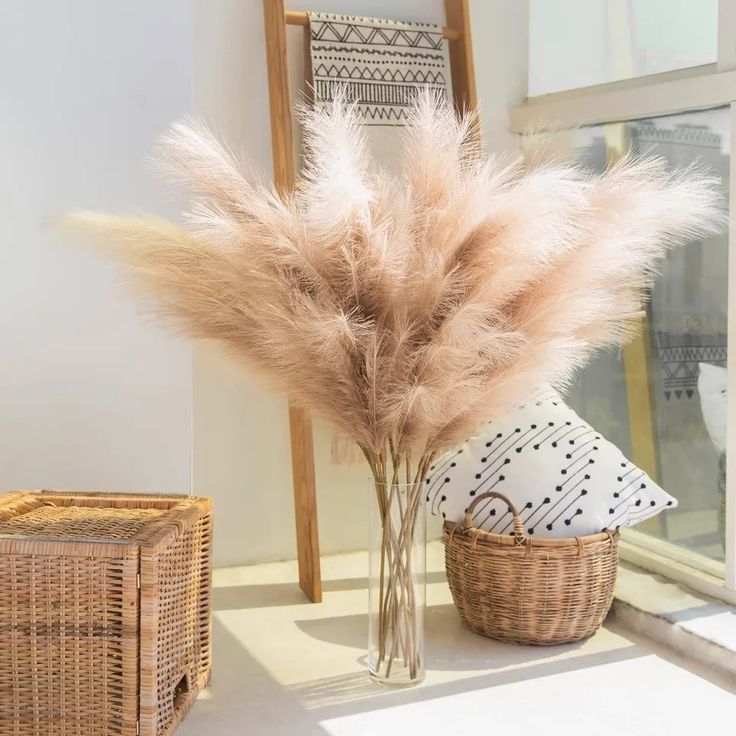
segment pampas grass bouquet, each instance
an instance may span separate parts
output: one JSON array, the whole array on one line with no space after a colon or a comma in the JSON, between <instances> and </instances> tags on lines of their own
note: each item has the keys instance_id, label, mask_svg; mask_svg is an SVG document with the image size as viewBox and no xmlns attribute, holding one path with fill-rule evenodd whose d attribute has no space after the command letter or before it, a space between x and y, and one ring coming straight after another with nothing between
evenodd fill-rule
<instances>
[{"instance_id":1,"label":"pampas grass bouquet","mask_svg":"<svg viewBox=\"0 0 736 736\"><path fill-rule=\"evenodd\" d=\"M519 156L488 156L480 149L474 113L460 118L443 98L418 96L406 127L401 174L392 178L373 163L357 114L344 100L303 114L307 160L296 191L284 194L256 182L246 167L197 122L176 123L161 142L160 163L170 175L192 187L192 201L181 226L152 216L116 216L78 211L65 221L122 263L156 314L187 337L217 339L248 367L296 403L329 421L360 448L369 465L383 528L375 670L390 678L391 667L402 667L416 680L423 670L420 624L413 587L413 543L423 483L434 457L469 436L478 425L546 383L561 389L596 350L625 343L635 329L661 257L675 244L709 234L722 225L715 182L694 170L669 173L660 159L628 156L599 176L564 162L527 163Z\"/></svg>"}]
</instances>

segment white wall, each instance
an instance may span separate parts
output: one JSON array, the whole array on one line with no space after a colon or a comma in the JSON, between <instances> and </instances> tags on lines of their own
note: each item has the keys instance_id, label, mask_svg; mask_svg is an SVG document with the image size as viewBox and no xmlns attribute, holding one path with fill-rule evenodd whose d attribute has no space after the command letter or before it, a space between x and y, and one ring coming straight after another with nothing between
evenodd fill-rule
<instances>
[{"instance_id":1,"label":"white wall","mask_svg":"<svg viewBox=\"0 0 736 736\"><path fill-rule=\"evenodd\" d=\"M59 237L43 224L44 219L75 207L112 209L136 206L175 216L177 207L164 200L145 163L153 140L170 121L191 108L192 3L175 0L104 2L98 0L6 0L0 4L0 352L0 488L37 487L187 490L190 482L191 390L190 346L175 342L138 315L131 299L123 296L109 265L85 252L62 247Z\"/></svg>"},{"instance_id":2,"label":"white wall","mask_svg":"<svg viewBox=\"0 0 736 736\"><path fill-rule=\"evenodd\" d=\"M295 557L287 401L266 394L212 344L178 344L139 315L106 263L85 252L61 248L54 234L41 228L42 218L79 206L103 209L140 208L175 217L181 208L144 164L156 136L170 121L193 109L265 172L270 173L270 136L262 10L258 0L129 0L125 3L94 0L12 0L0 3L0 138L3 166L0 170L0 331L4 348L0 370L0 487L49 486L153 490L188 490L192 455L194 492L216 499L216 564ZM474 0L471 4L478 84L485 137L497 149L517 143L506 131L506 105L523 99L526 77L526 3L515 0ZM366 544L367 472L363 467L338 467L330 461L331 430L318 424L315 433L320 530L323 552L360 548ZM443 0L321 0L321 10L444 23ZM303 76L303 29L289 29L291 71L295 86ZM294 0L288 7L306 9L313 3Z\"/></svg>"},{"instance_id":3,"label":"white wall","mask_svg":"<svg viewBox=\"0 0 736 736\"><path fill-rule=\"evenodd\" d=\"M488 150L495 151L513 150L519 146L519 137L509 133L507 111L510 106L521 104L526 97L529 59L528 51L529 13L527 0L471 0L470 5L477 87L484 144Z\"/></svg>"}]
</instances>

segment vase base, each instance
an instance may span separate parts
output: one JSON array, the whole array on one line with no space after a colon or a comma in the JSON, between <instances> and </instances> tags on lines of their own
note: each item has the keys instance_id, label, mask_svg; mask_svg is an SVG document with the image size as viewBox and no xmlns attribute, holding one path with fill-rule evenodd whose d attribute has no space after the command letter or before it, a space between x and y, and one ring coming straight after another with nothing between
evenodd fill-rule
<instances>
[{"instance_id":1,"label":"vase base","mask_svg":"<svg viewBox=\"0 0 736 736\"><path fill-rule=\"evenodd\" d=\"M371 681L383 687L400 689L414 686L420 684L425 678L425 672L417 673L412 677L407 667L406 671L391 672L389 676L386 676L385 672L376 672L370 671L369 674Z\"/></svg>"}]
</instances>

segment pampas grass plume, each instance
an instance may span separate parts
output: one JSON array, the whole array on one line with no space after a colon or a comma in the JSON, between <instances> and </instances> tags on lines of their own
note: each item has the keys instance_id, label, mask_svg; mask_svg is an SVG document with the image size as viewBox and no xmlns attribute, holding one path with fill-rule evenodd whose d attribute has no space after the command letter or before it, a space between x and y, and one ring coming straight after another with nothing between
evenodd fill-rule
<instances>
[{"instance_id":1,"label":"pampas grass plume","mask_svg":"<svg viewBox=\"0 0 736 736\"><path fill-rule=\"evenodd\" d=\"M160 316L188 337L217 339L292 400L325 418L362 448L376 474L385 473L385 460L415 462L417 474L427 473L427 459L462 440L482 422L545 383L562 388L596 350L628 340L663 255L676 244L713 233L724 225L716 181L692 169L670 173L658 158L627 156L599 176L560 161L544 160L529 168L520 157L485 156L472 133L473 115L460 119L447 102L426 94L415 102L407 129L402 175L392 179L373 164L355 110L343 101L303 114L307 151L305 173L294 194L284 195L253 181L253 177L201 124L191 121L176 123L162 141L160 153L166 172L192 186L193 202L182 227L150 216L123 217L81 212L66 217L66 225L105 245L147 295Z\"/></svg>"}]
</instances>

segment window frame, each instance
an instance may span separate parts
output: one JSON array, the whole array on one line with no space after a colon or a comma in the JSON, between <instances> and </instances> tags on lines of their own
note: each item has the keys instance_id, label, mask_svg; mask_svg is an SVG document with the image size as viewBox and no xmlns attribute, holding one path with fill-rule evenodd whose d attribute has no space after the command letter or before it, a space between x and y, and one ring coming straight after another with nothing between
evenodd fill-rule
<instances>
[{"instance_id":1,"label":"window frame","mask_svg":"<svg viewBox=\"0 0 736 736\"><path fill-rule=\"evenodd\" d=\"M736 145L736 0L720 0L718 18L718 50L716 63L528 98L523 104L508 109L508 125L511 132L520 135L530 131L552 131L725 107L729 107L731 146ZM697 555L660 540L654 539L634 530L624 530L620 550L622 559L686 584L702 593L736 604L736 155L731 154L729 164L729 179L728 278L728 315L727 340L728 390L726 460L726 537L724 566L697 559Z\"/></svg>"}]
</instances>

